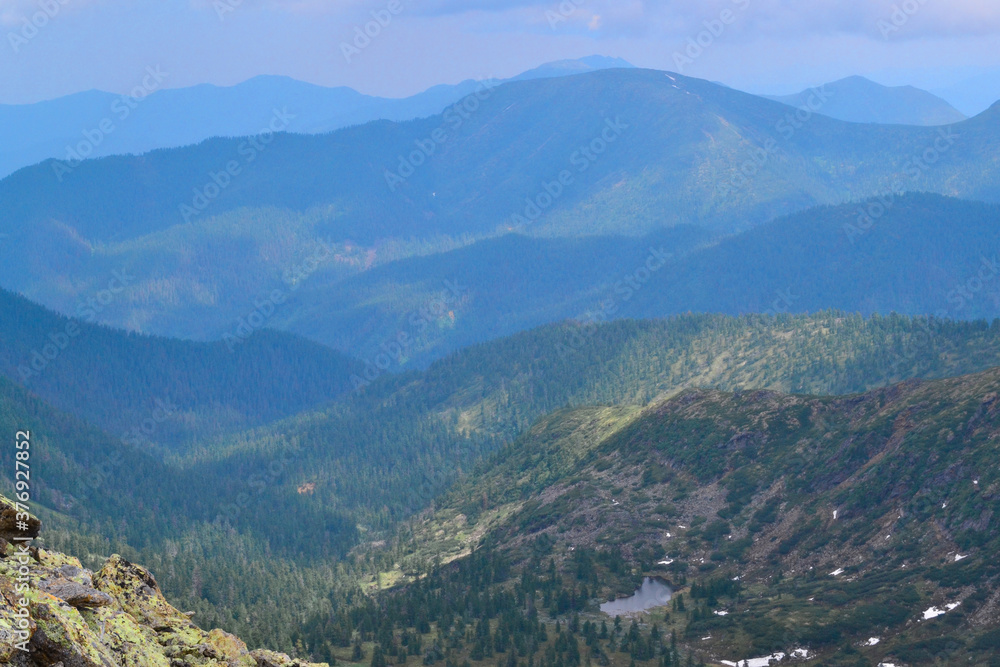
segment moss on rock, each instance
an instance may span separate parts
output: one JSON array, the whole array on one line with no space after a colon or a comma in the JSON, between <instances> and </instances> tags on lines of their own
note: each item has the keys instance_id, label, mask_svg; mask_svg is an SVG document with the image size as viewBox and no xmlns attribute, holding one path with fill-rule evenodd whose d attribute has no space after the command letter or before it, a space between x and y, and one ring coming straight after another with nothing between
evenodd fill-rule
<instances>
[{"instance_id":1,"label":"moss on rock","mask_svg":"<svg viewBox=\"0 0 1000 667\"><path fill-rule=\"evenodd\" d=\"M312 667L306 663L269 651L250 652L243 640L221 630L205 631L195 625L189 617L168 603L150 571L114 554L96 575L83 568L79 560L71 556L39 549L19 553L10 543L0 541L0 664L4 667L51 667L60 663L65 667ZM23 598L30 613L27 641L29 652L19 651L15 645L19 603ZM0 531L7 519L13 520L12 504L0 495ZM20 576L29 586L26 591L17 591ZM40 524L36 520L31 525L35 535Z\"/></svg>"}]
</instances>

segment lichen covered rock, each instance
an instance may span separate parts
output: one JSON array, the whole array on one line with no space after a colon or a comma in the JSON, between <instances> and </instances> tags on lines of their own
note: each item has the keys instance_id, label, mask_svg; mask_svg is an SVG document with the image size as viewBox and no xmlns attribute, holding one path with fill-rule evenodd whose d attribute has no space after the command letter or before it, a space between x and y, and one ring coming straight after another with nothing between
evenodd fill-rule
<instances>
[{"instance_id":1,"label":"lichen covered rock","mask_svg":"<svg viewBox=\"0 0 1000 667\"><path fill-rule=\"evenodd\" d=\"M258 649L250 653L256 662L256 667L310 667L310 663L305 662L294 659L284 654L262 649Z\"/></svg>"},{"instance_id":2,"label":"lichen covered rock","mask_svg":"<svg viewBox=\"0 0 1000 667\"><path fill-rule=\"evenodd\" d=\"M312 667L308 664L271 651L250 652L244 641L219 629L205 631L195 625L191 618L168 603L150 571L113 554L96 575L82 567L79 559L42 549L31 549L0 541L0 665L21 667L109 667ZM8 519L14 520L12 504L0 495L0 536ZM33 516L30 525L37 535L40 524Z\"/></svg>"}]
</instances>

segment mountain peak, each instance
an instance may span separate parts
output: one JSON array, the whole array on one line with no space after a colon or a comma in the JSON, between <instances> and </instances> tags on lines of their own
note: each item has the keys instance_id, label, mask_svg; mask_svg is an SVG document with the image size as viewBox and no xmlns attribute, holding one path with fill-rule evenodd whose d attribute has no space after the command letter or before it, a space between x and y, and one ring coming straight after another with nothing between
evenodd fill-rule
<instances>
[{"instance_id":1,"label":"mountain peak","mask_svg":"<svg viewBox=\"0 0 1000 667\"><path fill-rule=\"evenodd\" d=\"M634 65L625 60L620 58L597 55L576 59L568 59L549 62L514 77L513 81L555 77L611 69L635 69Z\"/></svg>"},{"instance_id":2,"label":"mountain peak","mask_svg":"<svg viewBox=\"0 0 1000 667\"><path fill-rule=\"evenodd\" d=\"M910 86L886 86L859 75L854 75L820 86L830 94L819 112L830 117L851 122L864 123L932 126L949 124L966 120L965 116L946 101L926 91ZM793 95L766 97L799 108L808 103L813 92L809 89Z\"/></svg>"}]
</instances>

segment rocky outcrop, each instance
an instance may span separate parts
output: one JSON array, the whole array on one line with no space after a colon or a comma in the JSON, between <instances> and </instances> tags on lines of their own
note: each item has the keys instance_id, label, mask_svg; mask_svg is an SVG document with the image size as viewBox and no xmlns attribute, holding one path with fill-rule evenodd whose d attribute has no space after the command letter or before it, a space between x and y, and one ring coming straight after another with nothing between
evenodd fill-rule
<instances>
[{"instance_id":1,"label":"rocky outcrop","mask_svg":"<svg viewBox=\"0 0 1000 667\"><path fill-rule=\"evenodd\" d=\"M86 570L76 558L42 549L32 549L5 540L0 543L0 665L22 667L141 667L314 667L307 663L267 650L250 651L240 639L219 629L205 631L166 601L151 572L114 554L96 574ZM10 517L13 530L13 506L0 495L0 530L4 530ZM31 526L37 536L40 523L33 516Z\"/></svg>"}]
</instances>

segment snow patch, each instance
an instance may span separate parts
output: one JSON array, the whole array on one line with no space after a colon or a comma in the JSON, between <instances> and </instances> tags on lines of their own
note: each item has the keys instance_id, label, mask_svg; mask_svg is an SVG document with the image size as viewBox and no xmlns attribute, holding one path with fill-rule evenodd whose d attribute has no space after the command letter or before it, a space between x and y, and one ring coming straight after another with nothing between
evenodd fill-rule
<instances>
[{"instance_id":1,"label":"snow patch","mask_svg":"<svg viewBox=\"0 0 1000 667\"><path fill-rule=\"evenodd\" d=\"M729 615L729 612L724 610L713 611L714 615L716 615L722 617Z\"/></svg>"},{"instance_id":2,"label":"snow patch","mask_svg":"<svg viewBox=\"0 0 1000 667\"><path fill-rule=\"evenodd\" d=\"M674 559L665 559L667 560L660 561L659 560L658 565L670 565L674 563Z\"/></svg>"},{"instance_id":3,"label":"snow patch","mask_svg":"<svg viewBox=\"0 0 1000 667\"><path fill-rule=\"evenodd\" d=\"M954 562L959 562L969 557L967 556L969 555L964 555L956 554L954 560Z\"/></svg>"},{"instance_id":4,"label":"snow patch","mask_svg":"<svg viewBox=\"0 0 1000 667\"><path fill-rule=\"evenodd\" d=\"M836 577L844 573L845 571L844 569L840 568L839 568L833 572L830 573L830 576Z\"/></svg>"},{"instance_id":5,"label":"snow patch","mask_svg":"<svg viewBox=\"0 0 1000 667\"><path fill-rule=\"evenodd\" d=\"M948 612L951 611L960 606L961 602L946 604L944 610L933 606L923 612L923 620L929 620L944 615Z\"/></svg>"},{"instance_id":6,"label":"snow patch","mask_svg":"<svg viewBox=\"0 0 1000 667\"><path fill-rule=\"evenodd\" d=\"M742 660L736 662L723 660L719 662L730 667L742 667L745 665L748 667L768 667L773 662L782 662L786 656L799 659L809 659L811 653L806 649L794 649L789 656L782 652L778 652L771 655L758 658Z\"/></svg>"},{"instance_id":7,"label":"snow patch","mask_svg":"<svg viewBox=\"0 0 1000 667\"><path fill-rule=\"evenodd\" d=\"M881 639L877 637L873 637L868 639L866 646L874 646L880 643Z\"/></svg>"}]
</instances>

